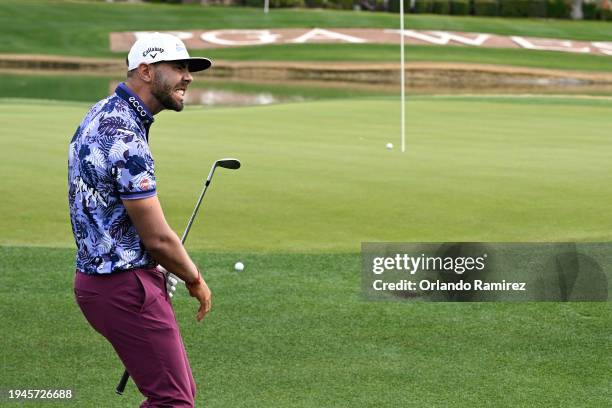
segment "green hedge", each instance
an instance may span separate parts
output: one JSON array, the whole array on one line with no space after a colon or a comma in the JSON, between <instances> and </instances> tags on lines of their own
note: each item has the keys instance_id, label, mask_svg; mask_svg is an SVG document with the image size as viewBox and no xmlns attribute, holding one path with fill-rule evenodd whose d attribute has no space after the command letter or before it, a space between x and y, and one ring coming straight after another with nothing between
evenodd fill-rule
<instances>
[{"instance_id":1,"label":"green hedge","mask_svg":"<svg viewBox=\"0 0 612 408\"><path fill-rule=\"evenodd\" d=\"M414 8L410 10L410 0L404 0L404 12L462 15L512 17L551 18L559 18L566 19L571 17L571 0L416 0ZM269 0L271 8L305 7L315 8L350 9L359 4L360 0ZM583 6L584 20L591 20L597 19L604 20L612 20L612 10L603 9L595 2L584 2ZM399 12L400 0L369 0L370 8L379 11ZM234 5L241 5L251 7L263 7L265 0L234 0ZM185 0L144 0L149 2L166 3L175 3L188 2Z\"/></svg>"},{"instance_id":2,"label":"green hedge","mask_svg":"<svg viewBox=\"0 0 612 408\"><path fill-rule=\"evenodd\" d=\"M473 10L473 14L477 16L498 16L498 4L497 0L473 0L472 3Z\"/></svg>"},{"instance_id":3,"label":"green hedge","mask_svg":"<svg viewBox=\"0 0 612 408\"><path fill-rule=\"evenodd\" d=\"M302 7L317 8L340 9L353 9L354 1L352 0L269 0L269 8L283 8ZM264 0L240 0L239 5L245 5L243 6L262 8L264 5Z\"/></svg>"},{"instance_id":4,"label":"green hedge","mask_svg":"<svg viewBox=\"0 0 612 408\"><path fill-rule=\"evenodd\" d=\"M339 9L352 10L355 4L359 4L357 0L329 0L329 3L333 4L333 7Z\"/></svg>"},{"instance_id":5,"label":"green hedge","mask_svg":"<svg viewBox=\"0 0 612 408\"><path fill-rule=\"evenodd\" d=\"M608 9L604 10L599 10L598 14L597 15L598 18L603 20L612 21L612 9Z\"/></svg>"},{"instance_id":6,"label":"green hedge","mask_svg":"<svg viewBox=\"0 0 612 408\"><path fill-rule=\"evenodd\" d=\"M547 16L547 7L546 0L538 0L530 2L529 9L529 16L532 17L546 18Z\"/></svg>"},{"instance_id":7,"label":"green hedge","mask_svg":"<svg viewBox=\"0 0 612 408\"><path fill-rule=\"evenodd\" d=\"M387 0L375 0L376 7L376 11L388 11L387 8Z\"/></svg>"},{"instance_id":8,"label":"green hedge","mask_svg":"<svg viewBox=\"0 0 612 408\"><path fill-rule=\"evenodd\" d=\"M571 11L571 4L569 0L547 0L547 13L548 17L555 18L569 18Z\"/></svg>"},{"instance_id":9,"label":"green hedge","mask_svg":"<svg viewBox=\"0 0 612 408\"><path fill-rule=\"evenodd\" d=\"M499 2L499 15L506 17L527 17L529 12L529 0L514 0L510 1L503 1Z\"/></svg>"},{"instance_id":10,"label":"green hedge","mask_svg":"<svg viewBox=\"0 0 612 408\"><path fill-rule=\"evenodd\" d=\"M571 0L417 0L413 12L418 13L452 14L457 15L495 16L508 17L527 17L544 18L548 17L559 18L569 18L571 9Z\"/></svg>"},{"instance_id":11,"label":"green hedge","mask_svg":"<svg viewBox=\"0 0 612 408\"><path fill-rule=\"evenodd\" d=\"M418 0L415 2L415 6L413 12L418 13L432 13L433 11L433 0ZM407 7L405 3L405 10L408 10L408 5Z\"/></svg>"},{"instance_id":12,"label":"green hedge","mask_svg":"<svg viewBox=\"0 0 612 408\"><path fill-rule=\"evenodd\" d=\"M591 20L597 19L598 17L598 7L596 3L585 3L587 4L583 4L583 9L584 19Z\"/></svg>"},{"instance_id":13,"label":"green hedge","mask_svg":"<svg viewBox=\"0 0 612 408\"><path fill-rule=\"evenodd\" d=\"M434 0L432 6L432 12L435 14L450 14L450 1L446 0Z\"/></svg>"},{"instance_id":14,"label":"green hedge","mask_svg":"<svg viewBox=\"0 0 612 408\"><path fill-rule=\"evenodd\" d=\"M399 13L400 9L400 0L389 0L388 3L388 11L391 12L395 13ZM417 0L416 4L418 8L419 7L421 6L425 3L430 4L432 0ZM409 0L404 0L404 9L405 13L409 13L410 11ZM422 11L426 13L432 12L430 11Z\"/></svg>"},{"instance_id":15,"label":"green hedge","mask_svg":"<svg viewBox=\"0 0 612 408\"><path fill-rule=\"evenodd\" d=\"M280 8L300 7L304 7L305 4L303 0L269 0L269 7Z\"/></svg>"},{"instance_id":16,"label":"green hedge","mask_svg":"<svg viewBox=\"0 0 612 408\"><path fill-rule=\"evenodd\" d=\"M505 17L539 17L543 18L547 16L547 0L504 0L499 2L499 15Z\"/></svg>"},{"instance_id":17,"label":"green hedge","mask_svg":"<svg viewBox=\"0 0 612 408\"><path fill-rule=\"evenodd\" d=\"M469 15L470 13L471 5L469 0L451 0L450 2L451 10L451 14L456 15Z\"/></svg>"},{"instance_id":18,"label":"green hedge","mask_svg":"<svg viewBox=\"0 0 612 408\"><path fill-rule=\"evenodd\" d=\"M305 3L306 7L311 8L325 8L327 3L327 0L305 0Z\"/></svg>"}]
</instances>

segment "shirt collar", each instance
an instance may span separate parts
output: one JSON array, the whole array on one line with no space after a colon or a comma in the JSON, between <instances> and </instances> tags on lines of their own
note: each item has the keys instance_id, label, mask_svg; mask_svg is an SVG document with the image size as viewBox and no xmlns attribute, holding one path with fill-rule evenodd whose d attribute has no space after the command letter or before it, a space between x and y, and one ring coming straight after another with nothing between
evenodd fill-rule
<instances>
[{"instance_id":1,"label":"shirt collar","mask_svg":"<svg viewBox=\"0 0 612 408\"><path fill-rule=\"evenodd\" d=\"M148 109L144 103L137 94L132 91L125 83L120 83L117 87L115 91L116 94L127 102L130 107L135 113L147 130L147 133L150 126L154 121L153 115Z\"/></svg>"}]
</instances>

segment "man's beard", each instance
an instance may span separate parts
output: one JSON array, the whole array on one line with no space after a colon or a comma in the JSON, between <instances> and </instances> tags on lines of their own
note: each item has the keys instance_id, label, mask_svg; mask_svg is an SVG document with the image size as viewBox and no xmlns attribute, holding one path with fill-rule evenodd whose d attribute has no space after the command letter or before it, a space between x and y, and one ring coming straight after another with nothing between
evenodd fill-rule
<instances>
[{"instance_id":1,"label":"man's beard","mask_svg":"<svg viewBox=\"0 0 612 408\"><path fill-rule=\"evenodd\" d=\"M168 83L159 70L157 70L156 73L155 78L152 84L151 91L152 95L160 102L165 109L173 110L178 112L182 110L184 106L183 102L179 102L175 100L172 95L176 87Z\"/></svg>"}]
</instances>

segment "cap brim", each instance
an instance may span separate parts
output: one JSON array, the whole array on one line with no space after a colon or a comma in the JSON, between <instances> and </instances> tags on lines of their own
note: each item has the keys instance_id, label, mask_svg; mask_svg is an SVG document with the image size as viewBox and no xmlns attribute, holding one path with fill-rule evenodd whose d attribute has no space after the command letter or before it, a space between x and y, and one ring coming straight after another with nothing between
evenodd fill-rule
<instances>
[{"instance_id":1,"label":"cap brim","mask_svg":"<svg viewBox=\"0 0 612 408\"><path fill-rule=\"evenodd\" d=\"M196 72L205 70L211 67L212 66L212 62L210 59L202 57L194 57L184 60L188 64L188 68L190 72Z\"/></svg>"}]
</instances>

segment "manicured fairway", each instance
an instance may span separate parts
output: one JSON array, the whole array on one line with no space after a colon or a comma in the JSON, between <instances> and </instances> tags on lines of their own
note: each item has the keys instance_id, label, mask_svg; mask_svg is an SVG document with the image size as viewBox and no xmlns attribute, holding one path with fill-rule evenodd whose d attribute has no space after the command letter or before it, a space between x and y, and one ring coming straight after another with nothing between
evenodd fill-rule
<instances>
[{"instance_id":1,"label":"manicured fairway","mask_svg":"<svg viewBox=\"0 0 612 408\"><path fill-rule=\"evenodd\" d=\"M399 152L399 103L393 100L375 99L323 101L259 107L203 109L193 107L181 113L161 113L152 129L150 143L155 158L160 198L172 226L178 231L183 229L211 163L220 157L239 157L244 167L236 173L218 172L187 246L194 249L230 251L358 251L361 241L595 241L612 239L612 216L608 208L612 200L609 122L610 101L554 98L516 98L412 97L407 107L407 152ZM4 102L0 111L3 147L0 151L0 171L7 175L0 186L3 233L0 245L73 246L66 204L66 145L88 107L84 103ZM385 143L393 142L397 148L388 152Z\"/></svg>"},{"instance_id":2,"label":"manicured fairway","mask_svg":"<svg viewBox=\"0 0 612 408\"><path fill-rule=\"evenodd\" d=\"M190 237L188 247L207 278L215 296L213 312L202 325L195 324L195 302L181 289L174 303L200 391L197 405L212 407L344 407L605 406L610 399L609 373L612 368L608 350L612 317L610 303L467 304L364 302L360 296L360 241L610 241L610 181L609 100L543 97L419 97L408 102L408 148L406 154L399 153L398 101L387 99L351 99L241 108L190 108L180 114L160 113L150 137L157 167L159 195L172 227L182 230L212 160L226 156L241 157L244 167L233 174L218 172ZM87 325L71 294L74 252L66 205L66 145L88 104L4 99L0 110L2 183L0 255L0 329L3 334L1 387L73 388L78 401L61 406L108 407L135 406L141 399L131 382L124 398L113 395L122 368L111 347ZM247 269L239 275L231 267L240 259ZM384 148L389 140L397 146L391 152Z\"/></svg>"},{"instance_id":3,"label":"manicured fairway","mask_svg":"<svg viewBox=\"0 0 612 408\"><path fill-rule=\"evenodd\" d=\"M229 407L465 407L484 406L507 407L545 407L558 406L603 407L610 401L609 374L612 366L609 355L611 312L610 303L463 304L363 302L359 296L359 254L214 254L197 252L195 258L205 272L215 295L213 313L201 324L195 324L195 302L181 290L175 301L175 308L200 392L197 406L224 408ZM74 302L71 288L73 251L65 249L23 248L0 247L0 306L4 312L0 324L3 335L0 383L4 387L61 387L74 389L78 401L61 406L98 407L136 406L141 399L131 381L123 398L113 394L122 368L111 347L90 328ZM242 259L248 267L240 275L229 269L236 259ZM38 407L40 402L25 406Z\"/></svg>"}]
</instances>

